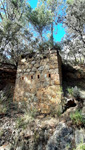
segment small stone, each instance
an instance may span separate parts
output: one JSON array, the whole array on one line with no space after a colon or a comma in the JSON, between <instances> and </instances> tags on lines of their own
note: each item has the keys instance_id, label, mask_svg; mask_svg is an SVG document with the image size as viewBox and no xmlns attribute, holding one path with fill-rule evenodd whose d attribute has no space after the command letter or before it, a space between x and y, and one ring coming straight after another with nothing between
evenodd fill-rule
<instances>
[{"instance_id":1,"label":"small stone","mask_svg":"<svg viewBox=\"0 0 85 150\"><path fill-rule=\"evenodd\" d=\"M30 72L30 69L27 69L26 72Z\"/></svg>"},{"instance_id":2,"label":"small stone","mask_svg":"<svg viewBox=\"0 0 85 150\"><path fill-rule=\"evenodd\" d=\"M17 71L18 73L23 71L21 70L23 69L18 69Z\"/></svg>"},{"instance_id":3,"label":"small stone","mask_svg":"<svg viewBox=\"0 0 85 150\"><path fill-rule=\"evenodd\" d=\"M33 65L37 62L34 61L32 61L31 64Z\"/></svg>"},{"instance_id":4,"label":"small stone","mask_svg":"<svg viewBox=\"0 0 85 150\"><path fill-rule=\"evenodd\" d=\"M42 66L38 68L38 71L42 71L44 68L44 66Z\"/></svg>"},{"instance_id":5,"label":"small stone","mask_svg":"<svg viewBox=\"0 0 85 150\"><path fill-rule=\"evenodd\" d=\"M10 143L6 143L0 147L0 150L11 150L11 144Z\"/></svg>"},{"instance_id":6,"label":"small stone","mask_svg":"<svg viewBox=\"0 0 85 150\"><path fill-rule=\"evenodd\" d=\"M33 66L32 71L35 72L36 70L35 66L34 68Z\"/></svg>"}]
</instances>

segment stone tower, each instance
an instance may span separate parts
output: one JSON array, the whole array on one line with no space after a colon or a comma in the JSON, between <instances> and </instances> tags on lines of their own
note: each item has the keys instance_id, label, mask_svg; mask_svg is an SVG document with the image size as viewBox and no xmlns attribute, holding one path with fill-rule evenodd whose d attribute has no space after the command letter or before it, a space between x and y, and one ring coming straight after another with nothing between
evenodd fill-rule
<instances>
[{"instance_id":1,"label":"stone tower","mask_svg":"<svg viewBox=\"0 0 85 150\"><path fill-rule=\"evenodd\" d=\"M58 105L61 101L61 86L62 82L61 69L61 58L57 51L55 50L50 50L52 51L47 51L40 53L39 52L35 53L27 54L23 55L18 65L17 73L16 78L16 82L14 96L14 100L19 101L28 101L29 105L32 104L38 109L42 112L46 112L51 108L49 107L53 105L52 104Z\"/></svg>"}]
</instances>

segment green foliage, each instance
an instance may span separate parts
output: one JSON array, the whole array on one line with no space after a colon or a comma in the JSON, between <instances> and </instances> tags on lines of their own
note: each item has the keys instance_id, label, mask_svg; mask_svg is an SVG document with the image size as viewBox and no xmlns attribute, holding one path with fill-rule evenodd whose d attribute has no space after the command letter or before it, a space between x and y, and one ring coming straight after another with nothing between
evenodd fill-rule
<instances>
[{"instance_id":1,"label":"green foliage","mask_svg":"<svg viewBox=\"0 0 85 150\"><path fill-rule=\"evenodd\" d=\"M85 150L85 144L80 146L80 150Z\"/></svg>"},{"instance_id":2,"label":"green foliage","mask_svg":"<svg viewBox=\"0 0 85 150\"><path fill-rule=\"evenodd\" d=\"M15 0L1 0L0 3L0 11L1 9L0 16L0 32L1 30L0 39L1 46L0 49L4 44L4 48L0 50L2 53L3 58L3 52L7 59L9 55L10 60L9 58L8 61L12 61L10 62L17 65L17 63L19 59L20 54L23 52L24 48L27 49L26 46L28 45L23 41L30 41L31 38L28 38L28 37L32 37L32 35L30 36L30 34L29 32L27 36L24 31L26 26L25 26L26 21L26 17L25 16L27 4L26 3L24 0L17 0L19 1Z\"/></svg>"},{"instance_id":3,"label":"green foliage","mask_svg":"<svg viewBox=\"0 0 85 150\"><path fill-rule=\"evenodd\" d=\"M29 112L31 116L31 117L35 118L36 117L38 113L37 109L33 107Z\"/></svg>"},{"instance_id":4,"label":"green foliage","mask_svg":"<svg viewBox=\"0 0 85 150\"><path fill-rule=\"evenodd\" d=\"M45 31L49 29L49 26L52 21L52 14L50 10L46 9L46 7L43 2L42 4L40 3L39 2L36 9L35 7L35 10L30 9L30 11L28 11L26 17L27 15L28 22L29 20L34 27L36 31L40 34L42 40L42 35L44 30Z\"/></svg>"},{"instance_id":5,"label":"green foliage","mask_svg":"<svg viewBox=\"0 0 85 150\"><path fill-rule=\"evenodd\" d=\"M18 104L18 111L23 113L23 115L19 117L16 121L16 126L17 128L21 128L25 129L30 122L32 122L37 115L38 113L37 109L33 106L30 105L30 103L24 100Z\"/></svg>"},{"instance_id":6,"label":"green foliage","mask_svg":"<svg viewBox=\"0 0 85 150\"><path fill-rule=\"evenodd\" d=\"M73 88L67 88L67 92L70 93L68 94L72 96L73 94Z\"/></svg>"},{"instance_id":7,"label":"green foliage","mask_svg":"<svg viewBox=\"0 0 85 150\"><path fill-rule=\"evenodd\" d=\"M64 16L65 4L63 0L42 0L40 1L44 1L46 6L47 6L47 9L50 10L53 15L52 16L52 21L50 31L51 35L50 36L50 40L49 38L52 48L54 45L54 35L53 35L55 31L54 30L54 26L55 24L56 28L58 23L62 23L63 21Z\"/></svg>"},{"instance_id":8,"label":"green foliage","mask_svg":"<svg viewBox=\"0 0 85 150\"><path fill-rule=\"evenodd\" d=\"M33 117L31 117L29 113L24 113L24 115L20 117L16 120L16 126L17 128L21 128L25 129L29 123L33 121L34 120Z\"/></svg>"},{"instance_id":9,"label":"green foliage","mask_svg":"<svg viewBox=\"0 0 85 150\"><path fill-rule=\"evenodd\" d=\"M73 4L74 0L67 0L67 4Z\"/></svg>"},{"instance_id":10,"label":"green foliage","mask_svg":"<svg viewBox=\"0 0 85 150\"><path fill-rule=\"evenodd\" d=\"M17 7L17 0L12 0L12 4L16 7Z\"/></svg>"},{"instance_id":11,"label":"green foliage","mask_svg":"<svg viewBox=\"0 0 85 150\"><path fill-rule=\"evenodd\" d=\"M77 125L81 125L85 123L85 121L81 113L81 111L77 110L75 112L70 114L70 117L73 123L73 124Z\"/></svg>"},{"instance_id":12,"label":"green foliage","mask_svg":"<svg viewBox=\"0 0 85 150\"><path fill-rule=\"evenodd\" d=\"M85 143L81 143L77 145L76 149L72 149L75 150L85 150Z\"/></svg>"},{"instance_id":13,"label":"green foliage","mask_svg":"<svg viewBox=\"0 0 85 150\"><path fill-rule=\"evenodd\" d=\"M51 38L53 34L54 31L55 30L50 27L53 26L53 22L55 25L55 21L57 25L57 21L59 17L60 19L60 15L58 18L57 8L59 1L55 0L51 1L52 0L45 0L47 1L41 0L39 0L36 8L34 9L33 10L27 1L28 0L1 0L0 3L0 11L1 9L0 16L0 39L1 47L4 47L0 49L2 56L4 53L4 56L6 59L7 60L16 65L17 65L20 55L25 52L37 49L41 46L42 41L45 41L46 38L45 37L48 32L52 32L52 34L50 34L50 38L48 38L48 43L46 46L49 45L47 46L51 48L55 45L54 44L52 41L53 38ZM38 36L39 36L41 37L41 42L40 39ZM56 46L59 48L60 48L58 45ZM11 59L8 59L8 55L9 57ZM44 47L45 50L45 45ZM35 37L36 35L36 39ZM28 48L29 46L29 50ZM6 54L5 52L6 50Z\"/></svg>"},{"instance_id":14,"label":"green foliage","mask_svg":"<svg viewBox=\"0 0 85 150\"><path fill-rule=\"evenodd\" d=\"M70 88L71 87L67 88L67 93L68 91L69 95L77 99L80 97L80 91L78 87L76 86L73 88L74 87Z\"/></svg>"},{"instance_id":15,"label":"green foliage","mask_svg":"<svg viewBox=\"0 0 85 150\"><path fill-rule=\"evenodd\" d=\"M3 137L4 131L2 128L0 131L0 139L1 137L2 135Z\"/></svg>"},{"instance_id":16,"label":"green foliage","mask_svg":"<svg viewBox=\"0 0 85 150\"><path fill-rule=\"evenodd\" d=\"M84 32L85 28L85 0L67 0L66 16L64 21L66 28L66 32L67 34L66 39L67 43L65 43L66 50L67 52L66 51L67 58L69 62L69 59L68 58L70 58L71 63L75 63L75 65L79 63L77 62L80 61L81 63L81 59L84 58L85 46ZM69 52L68 50L69 48Z\"/></svg>"},{"instance_id":17,"label":"green foliage","mask_svg":"<svg viewBox=\"0 0 85 150\"><path fill-rule=\"evenodd\" d=\"M33 105L31 106L30 102L24 100L18 104L19 106L19 111L25 113L23 114L28 114L30 117L35 118L37 116L38 112L38 111Z\"/></svg>"}]
</instances>

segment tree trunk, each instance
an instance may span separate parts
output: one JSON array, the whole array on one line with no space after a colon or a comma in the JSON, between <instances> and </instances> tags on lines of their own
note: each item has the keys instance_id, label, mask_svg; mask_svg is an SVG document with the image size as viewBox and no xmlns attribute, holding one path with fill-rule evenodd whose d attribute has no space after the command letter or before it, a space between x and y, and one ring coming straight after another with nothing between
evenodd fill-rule
<instances>
[{"instance_id":1,"label":"tree trunk","mask_svg":"<svg viewBox=\"0 0 85 150\"><path fill-rule=\"evenodd\" d=\"M42 30L40 33L41 40L41 44L43 41Z\"/></svg>"},{"instance_id":2,"label":"tree trunk","mask_svg":"<svg viewBox=\"0 0 85 150\"><path fill-rule=\"evenodd\" d=\"M51 45L53 48L54 43L53 34L53 21L51 24Z\"/></svg>"}]
</instances>

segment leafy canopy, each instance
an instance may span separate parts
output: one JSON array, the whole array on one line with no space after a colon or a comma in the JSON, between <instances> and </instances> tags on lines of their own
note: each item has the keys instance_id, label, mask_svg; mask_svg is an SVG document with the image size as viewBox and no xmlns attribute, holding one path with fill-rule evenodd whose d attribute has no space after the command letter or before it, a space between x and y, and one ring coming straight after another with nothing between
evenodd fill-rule
<instances>
[{"instance_id":1,"label":"leafy canopy","mask_svg":"<svg viewBox=\"0 0 85 150\"><path fill-rule=\"evenodd\" d=\"M44 4L45 3L38 3L37 7L34 9L36 10L30 9L30 11L28 11L27 16L28 21L33 25L35 30L40 34L40 35L42 39L42 36L43 32L49 29L49 26L52 21L52 15L53 15L50 10L48 10Z\"/></svg>"}]
</instances>

